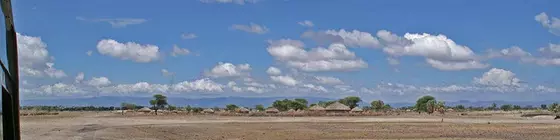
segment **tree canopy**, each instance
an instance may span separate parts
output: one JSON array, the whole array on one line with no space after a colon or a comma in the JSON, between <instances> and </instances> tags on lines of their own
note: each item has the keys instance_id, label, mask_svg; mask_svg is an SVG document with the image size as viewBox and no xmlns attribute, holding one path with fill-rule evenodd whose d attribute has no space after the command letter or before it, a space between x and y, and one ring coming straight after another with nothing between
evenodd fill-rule
<instances>
[{"instance_id":1,"label":"tree canopy","mask_svg":"<svg viewBox=\"0 0 560 140\"><path fill-rule=\"evenodd\" d=\"M375 100L370 103L371 104L371 108L375 111L380 111L384 109L384 105L385 105L383 101L379 100Z\"/></svg>"},{"instance_id":2,"label":"tree canopy","mask_svg":"<svg viewBox=\"0 0 560 140\"><path fill-rule=\"evenodd\" d=\"M158 109L162 109L163 108L167 105L168 105L167 101L167 97L161 94L157 94L153 95L153 97L154 99L149 102L153 107L154 105L155 112L157 116L157 113Z\"/></svg>"},{"instance_id":3,"label":"tree canopy","mask_svg":"<svg viewBox=\"0 0 560 140\"><path fill-rule=\"evenodd\" d=\"M345 105L351 107L349 108L354 108L358 106L358 103L362 101L360 97L354 96L350 96L346 97L342 99L339 100L339 102Z\"/></svg>"},{"instance_id":4,"label":"tree canopy","mask_svg":"<svg viewBox=\"0 0 560 140\"><path fill-rule=\"evenodd\" d=\"M433 100L434 102L436 101L434 97L430 96L424 96L420 98L419 98L416 103L415 108L420 112L428 112L427 103Z\"/></svg>"},{"instance_id":5,"label":"tree canopy","mask_svg":"<svg viewBox=\"0 0 560 140\"><path fill-rule=\"evenodd\" d=\"M303 99L295 99L293 100L286 99L282 100L277 100L273 102L272 106L277 109L281 111L286 111L290 109L298 110L302 110L306 108L307 108L307 100Z\"/></svg>"}]
</instances>

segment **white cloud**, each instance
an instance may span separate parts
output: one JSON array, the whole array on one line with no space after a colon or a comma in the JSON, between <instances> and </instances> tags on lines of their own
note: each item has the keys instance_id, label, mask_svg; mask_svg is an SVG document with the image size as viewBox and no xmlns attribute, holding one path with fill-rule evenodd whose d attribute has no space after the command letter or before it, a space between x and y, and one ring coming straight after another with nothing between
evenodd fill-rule
<instances>
[{"instance_id":1,"label":"white cloud","mask_svg":"<svg viewBox=\"0 0 560 140\"><path fill-rule=\"evenodd\" d=\"M231 29L235 30L239 30L251 33L262 34L264 34L268 32L270 30L265 26L260 25L253 23L248 24L250 25L245 25L235 24L230 27Z\"/></svg>"},{"instance_id":2,"label":"white cloud","mask_svg":"<svg viewBox=\"0 0 560 140\"><path fill-rule=\"evenodd\" d=\"M271 80L275 82L289 86L294 86L300 82L296 80L290 76L270 76Z\"/></svg>"},{"instance_id":3,"label":"white cloud","mask_svg":"<svg viewBox=\"0 0 560 140\"><path fill-rule=\"evenodd\" d=\"M176 84L172 87L173 91L178 92L189 92L193 91L208 92L223 92L223 88L224 86L211 80L207 78L203 79L201 79L194 81L190 82L188 81L181 82L177 84Z\"/></svg>"},{"instance_id":4,"label":"white cloud","mask_svg":"<svg viewBox=\"0 0 560 140\"><path fill-rule=\"evenodd\" d=\"M171 56L176 57L180 55L187 55L191 52L189 50L185 48L181 48L176 45L173 45L173 49L171 53Z\"/></svg>"},{"instance_id":5,"label":"white cloud","mask_svg":"<svg viewBox=\"0 0 560 140\"><path fill-rule=\"evenodd\" d=\"M378 39L371 35L370 33L358 31L358 30L347 31L343 29L342 29L338 31L334 30L328 30L324 33L328 34L341 37L343 40L344 44L349 46L364 47L379 47L380 43Z\"/></svg>"},{"instance_id":6,"label":"white cloud","mask_svg":"<svg viewBox=\"0 0 560 140\"><path fill-rule=\"evenodd\" d=\"M266 72L268 73L266 74L273 75L279 75L283 72L281 70L275 67L269 67Z\"/></svg>"},{"instance_id":7,"label":"white cloud","mask_svg":"<svg viewBox=\"0 0 560 140\"><path fill-rule=\"evenodd\" d=\"M542 54L547 57L560 57L560 44L555 44L549 43L549 45L550 46L546 47L539 48L539 52Z\"/></svg>"},{"instance_id":8,"label":"white cloud","mask_svg":"<svg viewBox=\"0 0 560 140\"><path fill-rule=\"evenodd\" d=\"M435 68L442 70L457 70L480 69L490 66L479 61L479 58L469 47L456 44L453 40L449 39L444 35L431 35L426 33L422 34L416 34L406 33L402 38L383 30L377 33L386 45L386 47L382 50L393 57L406 56L421 56L426 58L426 62Z\"/></svg>"},{"instance_id":9,"label":"white cloud","mask_svg":"<svg viewBox=\"0 0 560 140\"><path fill-rule=\"evenodd\" d=\"M400 64L399 60L396 59L391 57L388 57L387 60L390 65L399 65Z\"/></svg>"},{"instance_id":10,"label":"white cloud","mask_svg":"<svg viewBox=\"0 0 560 140\"><path fill-rule=\"evenodd\" d=\"M86 82L86 84L91 86L98 87L106 86L111 84L111 81L106 77L93 77L92 79Z\"/></svg>"},{"instance_id":11,"label":"white cloud","mask_svg":"<svg viewBox=\"0 0 560 140\"><path fill-rule=\"evenodd\" d=\"M89 50L85 53L89 56L92 56L93 51Z\"/></svg>"},{"instance_id":12,"label":"white cloud","mask_svg":"<svg viewBox=\"0 0 560 140\"><path fill-rule=\"evenodd\" d=\"M161 71L162 75L168 77L166 76L171 76L175 74L172 72L170 72L166 69L161 69Z\"/></svg>"},{"instance_id":13,"label":"white cloud","mask_svg":"<svg viewBox=\"0 0 560 140\"><path fill-rule=\"evenodd\" d=\"M489 58L494 58L498 57L507 58L524 58L531 57L531 54L525 51L521 48L518 46L511 46L513 47L503 49L499 51L489 50L487 56Z\"/></svg>"},{"instance_id":14,"label":"white cloud","mask_svg":"<svg viewBox=\"0 0 560 140\"><path fill-rule=\"evenodd\" d=\"M31 89L24 89L23 88L22 93L27 94L31 93L32 94L47 96L63 96L82 95L86 93L88 93L87 92L74 85L70 85L62 83L55 83L57 84L49 85L44 85L37 88Z\"/></svg>"},{"instance_id":15,"label":"white cloud","mask_svg":"<svg viewBox=\"0 0 560 140\"><path fill-rule=\"evenodd\" d=\"M261 88L251 87L247 87L247 89L245 90L252 92L258 93L262 93L266 91L265 90Z\"/></svg>"},{"instance_id":16,"label":"white cloud","mask_svg":"<svg viewBox=\"0 0 560 140\"><path fill-rule=\"evenodd\" d=\"M470 70L468 69L481 69L489 67L489 65L488 64L484 64L477 61L472 60L466 61L442 61L431 59L426 59L426 62L432 66L433 67L440 70L447 71Z\"/></svg>"},{"instance_id":17,"label":"white cloud","mask_svg":"<svg viewBox=\"0 0 560 140\"><path fill-rule=\"evenodd\" d=\"M251 68L249 64L242 64L236 65L229 63L227 63L219 62L218 65L217 65L209 71L206 71L205 74L206 76L215 77L213 78L224 77L232 77L243 76L248 75L247 71L251 70Z\"/></svg>"},{"instance_id":18,"label":"white cloud","mask_svg":"<svg viewBox=\"0 0 560 140\"><path fill-rule=\"evenodd\" d=\"M520 86L521 82L521 80L517 78L513 72L502 69L494 68L492 68L492 69L485 73L480 78L476 77L473 79L473 83L488 86Z\"/></svg>"},{"instance_id":19,"label":"white cloud","mask_svg":"<svg viewBox=\"0 0 560 140\"><path fill-rule=\"evenodd\" d=\"M80 72L80 74L79 72L75 78L75 83L80 83L84 80L85 76L86 75L82 72Z\"/></svg>"},{"instance_id":20,"label":"white cloud","mask_svg":"<svg viewBox=\"0 0 560 140\"><path fill-rule=\"evenodd\" d=\"M201 2L206 3L215 3L224 4L231 3L241 5L248 4L252 4L257 2L260 0L200 0Z\"/></svg>"},{"instance_id":21,"label":"white cloud","mask_svg":"<svg viewBox=\"0 0 560 140\"><path fill-rule=\"evenodd\" d=\"M151 84L147 82L137 82L139 83L131 84L120 84L113 86L101 87L100 89L102 93L164 93L168 92L169 88L169 85L155 84Z\"/></svg>"},{"instance_id":22,"label":"white cloud","mask_svg":"<svg viewBox=\"0 0 560 140\"><path fill-rule=\"evenodd\" d=\"M306 84L302 85L303 87L317 91L322 92L328 92L328 90L322 86L315 85L311 84Z\"/></svg>"},{"instance_id":23,"label":"white cloud","mask_svg":"<svg viewBox=\"0 0 560 140\"><path fill-rule=\"evenodd\" d=\"M24 76L41 77L45 75L54 78L61 78L66 76L64 71L56 69L53 62L54 61L52 56L49 56L49 53L47 49L47 45L39 37L35 37L23 35L19 33L16 33L17 37L18 51L18 57L19 61L20 71Z\"/></svg>"},{"instance_id":24,"label":"white cloud","mask_svg":"<svg viewBox=\"0 0 560 140\"><path fill-rule=\"evenodd\" d=\"M308 20L305 20L297 23L300 25L306 27L313 27L314 25L314 23L313 22Z\"/></svg>"},{"instance_id":25,"label":"white cloud","mask_svg":"<svg viewBox=\"0 0 560 140\"><path fill-rule=\"evenodd\" d=\"M184 39L193 39L198 37L196 34L192 33L183 33L182 35L181 33L181 38Z\"/></svg>"},{"instance_id":26,"label":"white cloud","mask_svg":"<svg viewBox=\"0 0 560 140\"><path fill-rule=\"evenodd\" d=\"M560 19L556 17L550 17L544 12L541 13L535 16L535 20L540 23L541 23L542 26L550 30L548 31L556 35L560 35Z\"/></svg>"},{"instance_id":27,"label":"white cloud","mask_svg":"<svg viewBox=\"0 0 560 140\"><path fill-rule=\"evenodd\" d=\"M339 79L335 77L321 76L315 76L315 79L317 83L326 84L334 85L339 84L344 84L344 82L343 82Z\"/></svg>"},{"instance_id":28,"label":"white cloud","mask_svg":"<svg viewBox=\"0 0 560 140\"><path fill-rule=\"evenodd\" d=\"M76 17L77 20L95 22L105 22L111 24L112 27L115 28L123 28L129 25L139 24L143 23L147 21L146 19L136 18L105 18L93 19L89 19L82 17Z\"/></svg>"},{"instance_id":29,"label":"white cloud","mask_svg":"<svg viewBox=\"0 0 560 140\"><path fill-rule=\"evenodd\" d=\"M103 55L107 55L125 60L132 60L136 62L140 62L143 63L155 61L159 59L160 57L159 47L154 45L146 44L147 45L138 44L133 42L121 43L111 39L105 39L98 42L97 47L98 52Z\"/></svg>"},{"instance_id":30,"label":"white cloud","mask_svg":"<svg viewBox=\"0 0 560 140\"><path fill-rule=\"evenodd\" d=\"M344 45L340 44L331 44L328 48L324 48L320 47L314 48L308 51L303 48L303 44L299 41L289 40L282 40L278 41L269 41L270 46L266 49L272 56L278 60L286 63L286 65L300 70L307 71L340 71L353 70L363 68L367 68L367 63L360 59L357 59L354 53L348 50Z\"/></svg>"}]
</instances>

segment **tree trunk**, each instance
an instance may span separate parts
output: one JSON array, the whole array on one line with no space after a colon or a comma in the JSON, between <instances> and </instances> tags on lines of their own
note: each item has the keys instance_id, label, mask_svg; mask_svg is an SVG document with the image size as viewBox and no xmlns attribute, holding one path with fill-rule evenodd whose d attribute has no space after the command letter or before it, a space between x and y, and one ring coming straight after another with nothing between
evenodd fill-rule
<instances>
[{"instance_id":1,"label":"tree trunk","mask_svg":"<svg viewBox=\"0 0 560 140\"><path fill-rule=\"evenodd\" d=\"M121 114L124 115L124 108L121 108Z\"/></svg>"}]
</instances>

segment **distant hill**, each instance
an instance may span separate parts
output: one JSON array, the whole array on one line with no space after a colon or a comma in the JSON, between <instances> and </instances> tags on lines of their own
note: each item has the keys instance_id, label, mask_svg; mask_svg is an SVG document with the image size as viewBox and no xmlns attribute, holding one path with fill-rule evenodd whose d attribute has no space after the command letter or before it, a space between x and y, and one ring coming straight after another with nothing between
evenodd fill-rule
<instances>
[{"instance_id":1,"label":"distant hill","mask_svg":"<svg viewBox=\"0 0 560 140\"><path fill-rule=\"evenodd\" d=\"M119 106L123 102L132 103L145 106L149 105L148 101L152 99L151 97L133 97L111 96L104 96L100 97L82 98L60 99L44 99L24 100L20 101L22 106L38 105L65 106L87 106L91 105L96 106ZM275 100L279 100L287 98L292 99L295 97L228 97L206 98L191 98L171 97L167 100L170 104L178 106L184 106L188 105L200 107L223 107L228 104L234 104L248 107L252 107L258 104L262 104L269 107ZM480 106L485 107L489 106L493 103L496 103L498 107L504 104L512 104L519 105L523 107L529 105L534 107L538 107L542 104L546 104L548 105L556 101L474 101L460 100L462 101L446 102L446 106L455 106L460 104L466 106L473 106L477 107ZM312 97L297 97L307 99L311 103L322 101L336 100L332 98ZM416 103L410 102L394 102L390 103L386 103L394 107L412 106ZM359 103L361 106L369 106L369 101Z\"/></svg>"}]
</instances>

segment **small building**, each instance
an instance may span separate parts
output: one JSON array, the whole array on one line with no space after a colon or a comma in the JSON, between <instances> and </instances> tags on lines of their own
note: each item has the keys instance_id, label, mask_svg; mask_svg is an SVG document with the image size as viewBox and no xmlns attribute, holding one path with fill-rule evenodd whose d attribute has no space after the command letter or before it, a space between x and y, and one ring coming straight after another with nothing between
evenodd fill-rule
<instances>
[{"instance_id":1,"label":"small building","mask_svg":"<svg viewBox=\"0 0 560 140\"><path fill-rule=\"evenodd\" d=\"M357 107L353 108L350 112L355 113L362 113L363 111L363 109L359 107Z\"/></svg>"},{"instance_id":2,"label":"small building","mask_svg":"<svg viewBox=\"0 0 560 140\"><path fill-rule=\"evenodd\" d=\"M327 106L325 109L327 113L347 113L351 110L350 107L347 106L341 103L337 102L336 102L334 103L333 103Z\"/></svg>"},{"instance_id":3,"label":"small building","mask_svg":"<svg viewBox=\"0 0 560 140\"><path fill-rule=\"evenodd\" d=\"M277 109L273 107L267 109L266 108L265 113L277 113L281 112Z\"/></svg>"},{"instance_id":4,"label":"small building","mask_svg":"<svg viewBox=\"0 0 560 140\"><path fill-rule=\"evenodd\" d=\"M210 108L207 108L203 110L202 113L213 114L215 111L214 110Z\"/></svg>"},{"instance_id":5,"label":"small building","mask_svg":"<svg viewBox=\"0 0 560 140\"><path fill-rule=\"evenodd\" d=\"M313 112L321 112L325 111L325 108L318 105L315 105L309 108L309 110Z\"/></svg>"},{"instance_id":6,"label":"small building","mask_svg":"<svg viewBox=\"0 0 560 140\"><path fill-rule=\"evenodd\" d=\"M242 107L238 109L238 112L241 113L248 113L251 111L249 109Z\"/></svg>"},{"instance_id":7,"label":"small building","mask_svg":"<svg viewBox=\"0 0 560 140\"><path fill-rule=\"evenodd\" d=\"M152 110L151 109L147 107L144 107L142 108L136 111L139 111L137 112L150 113Z\"/></svg>"}]
</instances>

